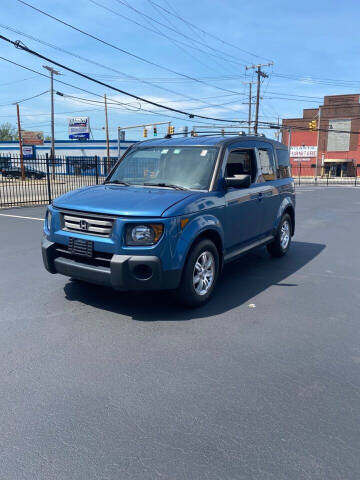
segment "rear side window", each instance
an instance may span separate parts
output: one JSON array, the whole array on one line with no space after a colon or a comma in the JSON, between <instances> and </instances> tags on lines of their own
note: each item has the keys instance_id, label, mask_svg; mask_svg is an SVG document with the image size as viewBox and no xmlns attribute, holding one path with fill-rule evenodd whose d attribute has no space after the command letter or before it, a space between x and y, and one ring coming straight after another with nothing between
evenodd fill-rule
<instances>
[{"instance_id":1,"label":"rear side window","mask_svg":"<svg viewBox=\"0 0 360 480\"><path fill-rule=\"evenodd\" d=\"M237 175L247 174L251 176L252 183L255 179L257 171L256 162L256 157L254 149L243 149L241 150L234 150L230 152L227 161L225 176L228 177L234 177Z\"/></svg>"},{"instance_id":2,"label":"rear side window","mask_svg":"<svg viewBox=\"0 0 360 480\"><path fill-rule=\"evenodd\" d=\"M283 149L278 149L276 150L278 163L277 170L277 174L278 178L287 178L291 177L291 174L289 160L289 154L287 150Z\"/></svg>"},{"instance_id":3,"label":"rear side window","mask_svg":"<svg viewBox=\"0 0 360 480\"><path fill-rule=\"evenodd\" d=\"M275 170L274 160L272 150L269 148L260 148L258 149L261 171L261 173L264 181L269 181L274 180L276 179Z\"/></svg>"}]
</instances>

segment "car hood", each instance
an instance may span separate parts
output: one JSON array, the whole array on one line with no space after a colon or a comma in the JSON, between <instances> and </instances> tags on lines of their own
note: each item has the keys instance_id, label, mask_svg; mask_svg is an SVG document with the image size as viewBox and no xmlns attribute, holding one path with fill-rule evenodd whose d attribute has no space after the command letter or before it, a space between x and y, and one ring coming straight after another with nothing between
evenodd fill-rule
<instances>
[{"instance_id":1,"label":"car hood","mask_svg":"<svg viewBox=\"0 0 360 480\"><path fill-rule=\"evenodd\" d=\"M135 187L116 185L96 185L69 192L59 197L53 201L53 207L99 213L105 213L114 215L144 217L157 217L162 216L165 211L175 204L192 195L190 191L181 191L164 188Z\"/></svg>"}]
</instances>

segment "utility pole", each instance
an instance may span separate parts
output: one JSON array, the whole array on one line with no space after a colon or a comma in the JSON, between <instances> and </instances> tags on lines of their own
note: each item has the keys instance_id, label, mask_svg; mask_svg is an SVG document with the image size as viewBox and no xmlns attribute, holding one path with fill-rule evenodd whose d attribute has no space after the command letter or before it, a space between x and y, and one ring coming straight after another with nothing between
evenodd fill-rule
<instances>
[{"instance_id":1,"label":"utility pole","mask_svg":"<svg viewBox=\"0 0 360 480\"><path fill-rule=\"evenodd\" d=\"M276 140L279 141L280 133L280 117L278 117L277 122L278 128L276 132L275 133Z\"/></svg>"},{"instance_id":2,"label":"utility pole","mask_svg":"<svg viewBox=\"0 0 360 480\"><path fill-rule=\"evenodd\" d=\"M55 173L55 169L54 165L55 161L55 134L54 129L55 131L54 120L54 97L53 78L54 74L57 75L61 75L59 74L61 73L49 66L43 66L43 68L44 68L50 72L50 84L51 106L51 148L50 155L52 167L52 171L53 177L54 179Z\"/></svg>"},{"instance_id":3,"label":"utility pole","mask_svg":"<svg viewBox=\"0 0 360 480\"><path fill-rule=\"evenodd\" d=\"M23 147L22 140L21 127L20 116L19 105L20 104L16 103L17 114L18 132L19 143L20 155L21 175L22 181L26 180L25 179L24 163L23 158Z\"/></svg>"},{"instance_id":4,"label":"utility pole","mask_svg":"<svg viewBox=\"0 0 360 480\"><path fill-rule=\"evenodd\" d=\"M109 173L111 168L110 161L110 154L109 135L108 120L107 101L106 94L104 94L105 112L105 124L106 138L107 158L107 173Z\"/></svg>"},{"instance_id":5,"label":"utility pole","mask_svg":"<svg viewBox=\"0 0 360 480\"><path fill-rule=\"evenodd\" d=\"M243 84L248 85L249 85L249 97L248 102L244 102L244 104L248 104L248 133L250 136L251 132L252 113L252 84L253 86L255 82L242 82Z\"/></svg>"},{"instance_id":6,"label":"utility pole","mask_svg":"<svg viewBox=\"0 0 360 480\"><path fill-rule=\"evenodd\" d=\"M251 130L251 124L252 106L252 82L249 82L249 98L248 115L248 133L250 136Z\"/></svg>"},{"instance_id":7,"label":"utility pole","mask_svg":"<svg viewBox=\"0 0 360 480\"><path fill-rule=\"evenodd\" d=\"M246 70L253 69L257 69L255 73L257 74L257 87L256 106L255 117L254 132L256 136L258 132L258 122L259 112L260 92L261 78L268 78L268 75L264 73L261 69L263 67L273 66L273 62L270 63L266 64L262 64L247 66L245 68Z\"/></svg>"},{"instance_id":8,"label":"utility pole","mask_svg":"<svg viewBox=\"0 0 360 480\"><path fill-rule=\"evenodd\" d=\"M315 182L317 182L318 168L319 146L320 148L320 131L321 113L321 106L319 106L318 120L318 124L317 126L318 130L317 141L317 149L316 158L315 175Z\"/></svg>"}]
</instances>

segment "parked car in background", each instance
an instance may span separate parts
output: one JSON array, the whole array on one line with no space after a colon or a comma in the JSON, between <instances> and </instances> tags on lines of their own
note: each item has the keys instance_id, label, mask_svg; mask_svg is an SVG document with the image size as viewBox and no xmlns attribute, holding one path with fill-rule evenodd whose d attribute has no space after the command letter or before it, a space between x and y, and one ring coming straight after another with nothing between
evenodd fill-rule
<instances>
[{"instance_id":1,"label":"parked car in background","mask_svg":"<svg viewBox=\"0 0 360 480\"><path fill-rule=\"evenodd\" d=\"M22 174L21 167L7 167L9 168L5 168L1 169L1 171L3 178L21 178ZM46 173L39 170L37 170L27 166L24 166L24 170L25 178L36 179L42 179L46 177Z\"/></svg>"},{"instance_id":2,"label":"parked car in background","mask_svg":"<svg viewBox=\"0 0 360 480\"><path fill-rule=\"evenodd\" d=\"M2 157L0 155L0 174L3 169L7 169L11 167L11 160L10 158Z\"/></svg>"},{"instance_id":3,"label":"parked car in background","mask_svg":"<svg viewBox=\"0 0 360 480\"><path fill-rule=\"evenodd\" d=\"M266 246L271 256L280 257L287 254L295 228L295 198L294 183L290 173L288 150L283 144L260 136L242 136L227 138L216 136L157 139L134 144L117 164L103 184L79 189L57 198L47 210L42 247L44 265L49 272L63 274L80 280L113 287L118 290L174 290L183 304L191 307L203 305L211 296L224 264L257 247Z\"/></svg>"}]
</instances>

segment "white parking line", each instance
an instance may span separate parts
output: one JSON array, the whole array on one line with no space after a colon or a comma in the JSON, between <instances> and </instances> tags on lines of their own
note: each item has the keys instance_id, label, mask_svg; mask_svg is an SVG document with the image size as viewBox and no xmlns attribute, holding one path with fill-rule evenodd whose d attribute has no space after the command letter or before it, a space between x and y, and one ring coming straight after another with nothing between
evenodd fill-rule
<instances>
[{"instance_id":1,"label":"white parking line","mask_svg":"<svg viewBox=\"0 0 360 480\"><path fill-rule=\"evenodd\" d=\"M15 215L5 214L0 214L0 216L11 217L16 218L29 219L33 220L44 221L44 219L42 218L31 217Z\"/></svg>"}]
</instances>

